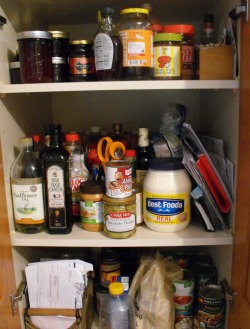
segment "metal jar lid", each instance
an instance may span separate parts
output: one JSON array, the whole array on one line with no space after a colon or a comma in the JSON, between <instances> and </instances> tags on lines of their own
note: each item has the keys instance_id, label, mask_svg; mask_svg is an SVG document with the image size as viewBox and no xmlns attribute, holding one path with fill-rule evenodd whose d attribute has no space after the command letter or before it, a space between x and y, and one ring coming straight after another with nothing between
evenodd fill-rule
<instances>
[{"instance_id":1,"label":"metal jar lid","mask_svg":"<svg viewBox=\"0 0 250 329\"><path fill-rule=\"evenodd\" d=\"M18 61L14 62L10 62L9 65L10 69L15 69L20 68L20 62Z\"/></svg>"},{"instance_id":2,"label":"metal jar lid","mask_svg":"<svg viewBox=\"0 0 250 329\"><path fill-rule=\"evenodd\" d=\"M92 45L93 43L93 41L89 40L72 40L70 43L70 45L82 45L80 44L87 45Z\"/></svg>"},{"instance_id":3,"label":"metal jar lid","mask_svg":"<svg viewBox=\"0 0 250 329\"><path fill-rule=\"evenodd\" d=\"M62 38L69 39L70 37L69 33L64 31L49 31L55 39L58 38Z\"/></svg>"},{"instance_id":4,"label":"metal jar lid","mask_svg":"<svg viewBox=\"0 0 250 329\"><path fill-rule=\"evenodd\" d=\"M52 64L66 64L66 58L62 57L52 57Z\"/></svg>"},{"instance_id":5,"label":"metal jar lid","mask_svg":"<svg viewBox=\"0 0 250 329\"><path fill-rule=\"evenodd\" d=\"M51 33L47 31L41 31L38 30L34 31L28 31L18 32L17 35L17 40L24 39L28 39L32 38L37 39L43 38L44 39L53 39L53 37Z\"/></svg>"}]
</instances>

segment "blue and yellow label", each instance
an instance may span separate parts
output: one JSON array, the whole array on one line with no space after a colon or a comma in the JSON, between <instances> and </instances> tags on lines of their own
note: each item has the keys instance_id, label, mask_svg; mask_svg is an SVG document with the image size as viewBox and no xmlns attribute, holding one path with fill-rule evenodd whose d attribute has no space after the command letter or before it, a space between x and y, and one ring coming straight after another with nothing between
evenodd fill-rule
<instances>
[{"instance_id":1,"label":"blue and yellow label","mask_svg":"<svg viewBox=\"0 0 250 329\"><path fill-rule=\"evenodd\" d=\"M144 196L144 220L157 224L180 224L187 221L190 221L190 197L189 193L183 193L176 195L161 195L153 194L145 191Z\"/></svg>"}]
</instances>

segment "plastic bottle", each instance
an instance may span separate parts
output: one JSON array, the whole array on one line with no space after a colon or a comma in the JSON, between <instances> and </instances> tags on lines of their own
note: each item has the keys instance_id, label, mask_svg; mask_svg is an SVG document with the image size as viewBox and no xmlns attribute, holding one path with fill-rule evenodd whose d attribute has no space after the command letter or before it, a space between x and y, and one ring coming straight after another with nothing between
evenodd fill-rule
<instances>
[{"instance_id":1,"label":"plastic bottle","mask_svg":"<svg viewBox=\"0 0 250 329\"><path fill-rule=\"evenodd\" d=\"M43 170L45 190L46 220L48 232L52 234L66 234L71 232L72 227L72 223L70 207L70 198L69 175L69 169L68 165L69 155L68 151L62 146L61 135L61 125L50 125L50 146L46 148L43 157Z\"/></svg>"},{"instance_id":2,"label":"plastic bottle","mask_svg":"<svg viewBox=\"0 0 250 329\"><path fill-rule=\"evenodd\" d=\"M214 18L213 14L205 14L204 19L204 26L203 31L202 42L201 43L205 45L210 44L214 44L215 42L214 22Z\"/></svg>"},{"instance_id":3,"label":"plastic bottle","mask_svg":"<svg viewBox=\"0 0 250 329\"><path fill-rule=\"evenodd\" d=\"M40 232L45 228L44 204L43 199L42 176L42 170L40 162L33 150L33 143L32 138L28 137L20 139L21 150L11 169L11 181L14 215L15 225L17 232L28 233L35 233Z\"/></svg>"},{"instance_id":4,"label":"plastic bottle","mask_svg":"<svg viewBox=\"0 0 250 329\"><path fill-rule=\"evenodd\" d=\"M154 14L153 12L153 8L151 4L149 3L143 3L141 7L148 10L149 14L148 18L151 25L151 30L152 28L153 34L161 33L160 32L162 31L162 27L158 19Z\"/></svg>"},{"instance_id":5,"label":"plastic bottle","mask_svg":"<svg viewBox=\"0 0 250 329\"><path fill-rule=\"evenodd\" d=\"M91 132L86 142L85 153L86 164L90 174L94 180L94 176L98 175L99 170L101 166L101 162L98 156L97 151L97 147L98 143L101 138L100 131L100 127L96 126L92 126L94 127L91 127Z\"/></svg>"},{"instance_id":6,"label":"plastic bottle","mask_svg":"<svg viewBox=\"0 0 250 329\"><path fill-rule=\"evenodd\" d=\"M143 187L136 179L136 151L133 149L128 149L125 151L124 160L130 161L132 168L132 193L135 194L136 198L136 224L137 226L142 224L143 222L143 216L142 199Z\"/></svg>"},{"instance_id":7,"label":"plastic bottle","mask_svg":"<svg viewBox=\"0 0 250 329\"><path fill-rule=\"evenodd\" d=\"M71 211L73 219L73 221L80 221L80 184L83 182L88 180L89 176L89 172L84 163L84 155L82 154L71 154L71 162L69 168L69 179L70 183L71 199Z\"/></svg>"},{"instance_id":8,"label":"plastic bottle","mask_svg":"<svg viewBox=\"0 0 250 329\"><path fill-rule=\"evenodd\" d=\"M109 285L109 294L105 296L101 299L101 302L99 316L99 329L136 329L135 320L135 315L134 306L132 298L128 295L124 293L124 287L122 283L118 282L114 282Z\"/></svg>"},{"instance_id":9,"label":"plastic bottle","mask_svg":"<svg viewBox=\"0 0 250 329\"><path fill-rule=\"evenodd\" d=\"M123 53L122 42L115 25L113 21L114 9L110 7L105 7L100 10L101 16L101 20L97 34L94 40L94 44L95 62L96 68L97 80L120 80L121 76Z\"/></svg>"},{"instance_id":10,"label":"plastic bottle","mask_svg":"<svg viewBox=\"0 0 250 329\"><path fill-rule=\"evenodd\" d=\"M136 166L136 178L138 182L142 184L146 175L148 168L149 161L152 157L150 151L149 141L148 132L148 128L144 127L140 127L139 129L139 133L138 146L136 152L137 161Z\"/></svg>"}]
</instances>

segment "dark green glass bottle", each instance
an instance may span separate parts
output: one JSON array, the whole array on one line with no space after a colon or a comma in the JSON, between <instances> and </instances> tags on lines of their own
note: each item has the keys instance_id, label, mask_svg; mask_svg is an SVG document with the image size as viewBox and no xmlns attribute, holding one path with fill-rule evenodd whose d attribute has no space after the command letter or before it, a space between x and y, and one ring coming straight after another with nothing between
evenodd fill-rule
<instances>
[{"instance_id":1,"label":"dark green glass bottle","mask_svg":"<svg viewBox=\"0 0 250 329\"><path fill-rule=\"evenodd\" d=\"M45 149L42 160L43 166L44 183L45 187L44 188L45 194L46 224L48 232L52 234L66 234L71 232L72 228L72 223L70 207L70 198L69 175L69 167L68 165L69 155L68 151L63 148L61 137L61 125L55 125L50 125L50 145Z\"/></svg>"}]
</instances>

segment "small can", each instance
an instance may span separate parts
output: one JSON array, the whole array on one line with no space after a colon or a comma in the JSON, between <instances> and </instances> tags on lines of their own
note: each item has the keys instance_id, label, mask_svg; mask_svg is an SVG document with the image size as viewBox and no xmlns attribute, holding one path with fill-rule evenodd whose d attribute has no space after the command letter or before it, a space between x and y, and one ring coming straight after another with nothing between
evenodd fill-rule
<instances>
[{"instance_id":1,"label":"small can","mask_svg":"<svg viewBox=\"0 0 250 329\"><path fill-rule=\"evenodd\" d=\"M153 78L162 80L167 79L181 79L181 44L182 38L181 34L175 33L158 33L153 37L154 43L154 48L153 46L154 54Z\"/></svg>"},{"instance_id":2,"label":"small can","mask_svg":"<svg viewBox=\"0 0 250 329\"><path fill-rule=\"evenodd\" d=\"M193 329L193 313L194 291L194 273L191 271L186 269L182 269L183 273L183 278L174 282L174 294L173 292L175 307L175 328L189 329Z\"/></svg>"},{"instance_id":3,"label":"small can","mask_svg":"<svg viewBox=\"0 0 250 329\"><path fill-rule=\"evenodd\" d=\"M203 328L212 329L224 329L225 305L225 301L224 294L220 285L208 285L200 288L199 299L198 314L197 318L198 320L197 324L199 329L205 329Z\"/></svg>"},{"instance_id":4,"label":"small can","mask_svg":"<svg viewBox=\"0 0 250 329\"><path fill-rule=\"evenodd\" d=\"M96 73L94 55L93 46L93 42L89 40L74 40L70 42L69 66L69 80L73 82L90 81L96 81Z\"/></svg>"},{"instance_id":5,"label":"small can","mask_svg":"<svg viewBox=\"0 0 250 329\"><path fill-rule=\"evenodd\" d=\"M125 161L121 161L117 160L119 161L110 161L106 163L105 184L106 182L106 194L108 197L115 198L124 198L128 197L132 195L132 167L130 162Z\"/></svg>"},{"instance_id":6,"label":"small can","mask_svg":"<svg viewBox=\"0 0 250 329\"><path fill-rule=\"evenodd\" d=\"M121 262L120 258L115 250L109 249L102 251L101 255L100 256L100 283L102 287L107 288L109 287L109 285L112 281L112 277L116 276L117 277L121 275Z\"/></svg>"},{"instance_id":7,"label":"small can","mask_svg":"<svg viewBox=\"0 0 250 329\"><path fill-rule=\"evenodd\" d=\"M136 196L134 195L129 196L129 197L121 199L121 198L117 199L108 197L109 196L104 196L103 201L104 199L104 232L108 237L117 239L121 239L128 238L134 235L136 231Z\"/></svg>"}]
</instances>

